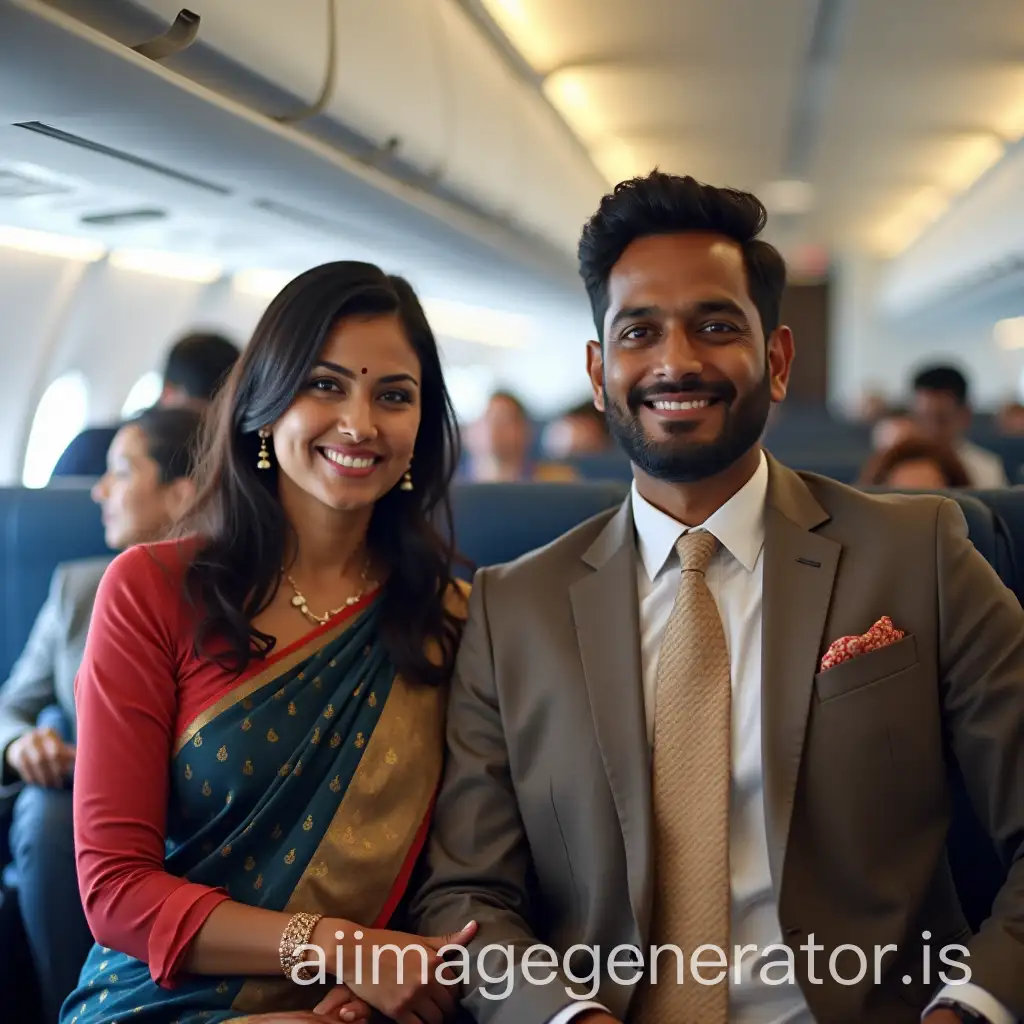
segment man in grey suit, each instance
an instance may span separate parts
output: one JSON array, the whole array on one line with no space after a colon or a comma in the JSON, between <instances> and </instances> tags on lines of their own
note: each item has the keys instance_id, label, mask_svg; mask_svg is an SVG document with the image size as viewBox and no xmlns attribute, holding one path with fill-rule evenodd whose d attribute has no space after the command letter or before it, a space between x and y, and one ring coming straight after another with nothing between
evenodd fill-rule
<instances>
[{"instance_id":1,"label":"man in grey suit","mask_svg":"<svg viewBox=\"0 0 1024 1024\"><path fill-rule=\"evenodd\" d=\"M766 211L755 197L656 172L617 187L584 230L579 257L600 337L587 348L595 402L633 463L634 484L622 507L588 521L540 551L477 574L451 694L448 765L436 809L427 878L413 907L424 934L445 933L476 919L463 1003L481 1024L649 1024L915 1023L978 1020L1009 1024L1024 1013L1024 611L971 544L957 503L937 496L877 497L781 465L760 447L770 407L785 398L795 342L778 318L786 271L780 255L760 238ZM960 907L947 859L950 757L956 757L974 805L1010 871L989 918L973 936Z\"/></svg>"},{"instance_id":2,"label":"man in grey suit","mask_svg":"<svg viewBox=\"0 0 1024 1024\"><path fill-rule=\"evenodd\" d=\"M4 872L5 900L17 901L17 909L6 907L2 939L7 947L19 941L22 927L45 1007L44 1020L55 1020L63 995L72 988L93 940L81 908L75 867L71 781L75 754L74 680L80 664L97 587L110 560L109 556L66 563L55 569L47 599L36 618L28 640L0 693L0 800L5 817L12 812L8 839L13 861ZM8 1005L27 998L22 990L26 977L13 982L14 992L1 993Z\"/></svg>"},{"instance_id":3,"label":"man in grey suit","mask_svg":"<svg viewBox=\"0 0 1024 1024\"><path fill-rule=\"evenodd\" d=\"M0 756L3 768L3 796L19 791L23 783L57 789L69 780L73 770L75 717L74 681L82 656L96 590L109 561L110 556L67 563L58 567L52 577L49 595L34 623L31 634L5 685L0 690ZM36 724L41 712L52 707L62 712L49 724Z\"/></svg>"}]
</instances>

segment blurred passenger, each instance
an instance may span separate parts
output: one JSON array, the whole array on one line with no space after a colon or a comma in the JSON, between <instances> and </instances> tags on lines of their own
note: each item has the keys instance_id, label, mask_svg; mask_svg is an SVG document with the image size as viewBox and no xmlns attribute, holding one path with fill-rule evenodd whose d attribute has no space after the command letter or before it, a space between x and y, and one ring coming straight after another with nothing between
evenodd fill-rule
<instances>
[{"instance_id":1,"label":"blurred passenger","mask_svg":"<svg viewBox=\"0 0 1024 1024\"><path fill-rule=\"evenodd\" d=\"M919 432L914 420L906 410L900 409L892 409L876 421L872 429L871 438L874 451L883 451L911 437L917 436Z\"/></svg>"},{"instance_id":2,"label":"blurred passenger","mask_svg":"<svg viewBox=\"0 0 1024 1024\"><path fill-rule=\"evenodd\" d=\"M575 406L553 421L545 428L542 439L542 446L548 458L563 459L578 455L602 454L614 449L603 414L590 401Z\"/></svg>"},{"instance_id":3,"label":"blurred passenger","mask_svg":"<svg viewBox=\"0 0 1024 1024\"><path fill-rule=\"evenodd\" d=\"M8 898L17 899L43 1002L41 1020L54 1024L64 999L74 987L92 942L79 897L73 845L71 781L75 764L76 720L73 683L82 657L96 590L110 559L98 558L65 563L54 571L49 596L38 615L25 648L0 693L0 755L4 799L14 799L10 838L12 862L5 874ZM114 551L161 538L192 502L191 460L201 418L193 408L151 409L119 430L110 446L108 471L94 487L93 498L101 507L107 545ZM0 950L13 948L9 936L0 935ZM0 992L0 1001L10 1001L7 993Z\"/></svg>"},{"instance_id":4,"label":"blurred passenger","mask_svg":"<svg viewBox=\"0 0 1024 1024\"><path fill-rule=\"evenodd\" d=\"M1011 402L1003 406L997 414L996 421L999 432L1005 436L1024 436L1024 405L1015 402Z\"/></svg>"},{"instance_id":5,"label":"blurred passenger","mask_svg":"<svg viewBox=\"0 0 1024 1024\"><path fill-rule=\"evenodd\" d=\"M915 422L923 434L938 443L950 446L964 464L974 488L1001 488L1008 483L1003 463L999 456L969 441L965 436L971 421L967 379L953 366L937 365L924 369L913 380Z\"/></svg>"},{"instance_id":6,"label":"blurred passenger","mask_svg":"<svg viewBox=\"0 0 1024 1024\"><path fill-rule=\"evenodd\" d=\"M875 424L889 413L888 403L883 395L877 391L868 389L859 398L853 417L859 422L866 424Z\"/></svg>"},{"instance_id":7,"label":"blurred passenger","mask_svg":"<svg viewBox=\"0 0 1024 1024\"><path fill-rule=\"evenodd\" d=\"M506 482L530 480L567 480L576 477L570 468L548 463L534 463L531 458L533 427L529 416L522 402L510 391L498 391L493 393L482 416L468 428L467 449L470 456L469 478L478 482Z\"/></svg>"},{"instance_id":8,"label":"blurred passenger","mask_svg":"<svg viewBox=\"0 0 1024 1024\"><path fill-rule=\"evenodd\" d=\"M200 411L206 408L229 373L239 355L239 348L222 335L208 332L193 332L180 339L170 350L164 366L162 391L156 405L167 408L187 406ZM89 427L72 440L61 456L51 474L53 478L70 476L95 477L105 473L107 450L120 425Z\"/></svg>"},{"instance_id":9,"label":"blurred passenger","mask_svg":"<svg viewBox=\"0 0 1024 1024\"><path fill-rule=\"evenodd\" d=\"M446 693L464 618L465 594L454 578L454 538L435 529L454 470L459 438L434 336L412 288L372 265L347 261L315 267L290 282L270 303L218 401L204 441L196 503L175 540L137 547L116 557L100 586L76 691L79 725L75 786L75 842L83 902L96 943L62 1012L63 1024L244 1020L279 1024L369 1017L371 1004L382 1018L439 1023L454 1011L457 995L434 976L399 973L405 956L374 958L373 977L338 985L341 970L382 945L438 949L444 942L403 931L405 892L418 864L443 766ZM321 976L295 983L309 942L325 952Z\"/></svg>"},{"instance_id":10,"label":"blurred passenger","mask_svg":"<svg viewBox=\"0 0 1024 1024\"><path fill-rule=\"evenodd\" d=\"M971 480L962 462L952 449L924 438L910 437L877 453L866 466L861 480L863 484L909 490L925 490L967 488L971 486Z\"/></svg>"}]
</instances>

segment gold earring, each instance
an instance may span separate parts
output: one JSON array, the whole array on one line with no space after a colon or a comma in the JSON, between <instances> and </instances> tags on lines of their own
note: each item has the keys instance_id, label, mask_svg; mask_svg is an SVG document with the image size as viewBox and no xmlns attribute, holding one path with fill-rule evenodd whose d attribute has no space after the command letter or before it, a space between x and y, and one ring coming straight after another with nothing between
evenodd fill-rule
<instances>
[{"instance_id":1,"label":"gold earring","mask_svg":"<svg viewBox=\"0 0 1024 1024\"><path fill-rule=\"evenodd\" d=\"M261 445L258 457L257 468L260 470L267 470L271 468L271 464L267 447L267 439L270 433L265 428L261 428L258 433L261 440Z\"/></svg>"},{"instance_id":2,"label":"gold earring","mask_svg":"<svg viewBox=\"0 0 1024 1024\"><path fill-rule=\"evenodd\" d=\"M410 491L414 490L411 475L411 468L404 473L400 485L400 489L404 491Z\"/></svg>"}]
</instances>

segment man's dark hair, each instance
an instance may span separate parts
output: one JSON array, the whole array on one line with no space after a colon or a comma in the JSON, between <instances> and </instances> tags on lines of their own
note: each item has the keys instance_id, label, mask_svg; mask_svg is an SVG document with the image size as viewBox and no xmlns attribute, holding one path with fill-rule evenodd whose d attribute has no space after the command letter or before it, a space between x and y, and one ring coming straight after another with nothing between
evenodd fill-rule
<instances>
[{"instance_id":1,"label":"man's dark hair","mask_svg":"<svg viewBox=\"0 0 1024 1024\"><path fill-rule=\"evenodd\" d=\"M764 205L753 194L702 184L690 176L680 177L655 170L645 177L624 181L602 199L598 210L583 229L578 248L579 270L590 300L599 338L603 341L603 323L608 307L607 284L612 268L632 241L652 235L688 232L705 232L723 235L735 241L742 249L749 293L759 313L766 340L779 325L781 300L786 283L785 261L774 247L758 237L768 221Z\"/></svg>"},{"instance_id":2,"label":"man's dark hair","mask_svg":"<svg viewBox=\"0 0 1024 1024\"><path fill-rule=\"evenodd\" d=\"M968 383L965 376L955 367L946 365L938 365L925 368L916 374L913 380L913 391L925 391L942 392L952 394L958 405L962 407L967 404L968 394Z\"/></svg>"},{"instance_id":3,"label":"man's dark hair","mask_svg":"<svg viewBox=\"0 0 1024 1024\"><path fill-rule=\"evenodd\" d=\"M525 406L519 397L509 390L497 390L492 392L489 398L489 403L498 400L507 402L513 405L522 419L529 420L529 415Z\"/></svg>"},{"instance_id":4,"label":"man's dark hair","mask_svg":"<svg viewBox=\"0 0 1024 1024\"><path fill-rule=\"evenodd\" d=\"M173 347L167 357L164 372L164 384L182 388L191 399L211 400L232 369L240 353L239 348L224 336L208 332L193 332L180 339Z\"/></svg>"}]
</instances>

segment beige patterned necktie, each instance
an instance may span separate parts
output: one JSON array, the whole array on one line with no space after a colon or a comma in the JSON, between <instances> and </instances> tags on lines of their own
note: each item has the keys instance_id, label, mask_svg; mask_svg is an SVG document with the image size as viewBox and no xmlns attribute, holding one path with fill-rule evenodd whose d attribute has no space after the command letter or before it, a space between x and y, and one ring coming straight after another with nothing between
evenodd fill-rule
<instances>
[{"instance_id":1,"label":"beige patterned necktie","mask_svg":"<svg viewBox=\"0 0 1024 1024\"><path fill-rule=\"evenodd\" d=\"M706 980L725 972L720 982L702 986L691 973L692 951L708 943L720 949L728 962L730 952L729 806L731 754L731 673L724 632L717 606L705 580L705 571L719 544L712 534L702 530L685 533L676 543L681 565L679 591L661 642L657 679L653 752L652 796L654 819L654 900L651 935L645 959L649 966L651 944L678 946L682 955L681 985L677 985L677 961L674 949L657 958L657 982L640 988L630 1024L727 1024L729 970L717 966L697 970ZM723 961L716 951L706 951L698 959L716 965Z\"/></svg>"}]
</instances>

